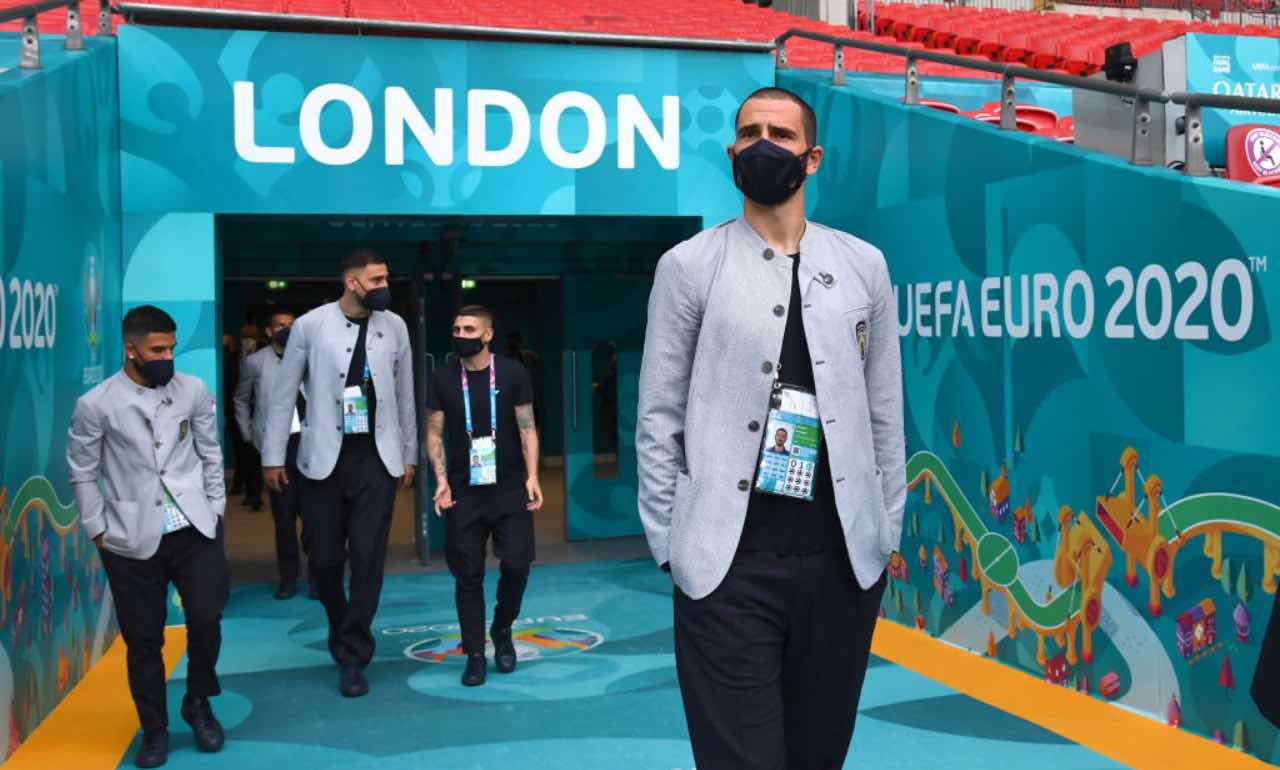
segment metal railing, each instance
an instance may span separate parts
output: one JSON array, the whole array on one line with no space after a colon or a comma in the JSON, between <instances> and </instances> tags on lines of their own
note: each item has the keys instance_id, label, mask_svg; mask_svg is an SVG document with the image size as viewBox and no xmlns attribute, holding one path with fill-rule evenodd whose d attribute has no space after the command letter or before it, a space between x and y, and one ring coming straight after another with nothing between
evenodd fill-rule
<instances>
[{"instance_id":1,"label":"metal railing","mask_svg":"<svg viewBox=\"0 0 1280 770\"><path fill-rule=\"evenodd\" d=\"M1202 108L1218 108L1280 114L1280 100L1204 93L1161 91L1108 80L1075 76L1056 71L1035 69L1019 65L976 60L952 54L792 29L775 39L777 68L788 68L786 42L795 38L827 43L833 46L832 84L845 85L844 47L904 57L905 61L905 85L904 104L920 105L918 61L928 61L1001 75L1001 105L999 127L1003 130L1016 131L1016 79L1023 79L1059 85L1133 99L1133 121L1132 146L1129 159L1132 164L1150 166L1153 162L1151 135L1152 127L1151 104L1171 104L1185 106L1182 128L1185 144L1184 175L1209 176L1212 172L1205 158Z\"/></svg>"},{"instance_id":2,"label":"metal railing","mask_svg":"<svg viewBox=\"0 0 1280 770\"><path fill-rule=\"evenodd\" d=\"M33 3L0 9L0 24L22 20L20 67L24 69L37 69L41 67L38 19L39 14L60 8L67 8L66 30L64 48L69 51L84 51L84 46L80 10L80 0L43 0ZM109 0L102 0L99 12L99 35L111 35L111 10Z\"/></svg>"}]
</instances>

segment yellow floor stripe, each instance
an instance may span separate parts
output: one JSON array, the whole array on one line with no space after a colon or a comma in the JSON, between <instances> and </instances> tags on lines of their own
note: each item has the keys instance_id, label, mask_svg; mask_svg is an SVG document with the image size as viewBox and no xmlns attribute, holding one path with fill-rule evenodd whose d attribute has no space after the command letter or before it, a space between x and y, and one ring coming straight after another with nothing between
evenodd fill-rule
<instances>
[{"instance_id":1,"label":"yellow floor stripe","mask_svg":"<svg viewBox=\"0 0 1280 770\"><path fill-rule=\"evenodd\" d=\"M1133 768L1168 770L1227 770L1276 770L1270 764L1183 730L1175 729L1069 688L1050 684L1009 666L941 642L915 630L888 621L877 623L872 649L875 654L1001 710L1041 726L1072 741Z\"/></svg>"},{"instance_id":2,"label":"yellow floor stripe","mask_svg":"<svg viewBox=\"0 0 1280 770\"><path fill-rule=\"evenodd\" d=\"M1011 667L968 652L892 622L878 623L872 649L877 655L1003 711L1036 724L1130 767L1184 770L1275 770L1274 766L1182 730L1178 730L1067 688L1050 684ZM4 765L4 770L43 770L66 767L81 770L112 770L117 767L139 727L127 685L124 642L118 638L106 654ZM187 647L184 627L167 627L164 654L167 675L171 673Z\"/></svg>"},{"instance_id":3,"label":"yellow floor stripe","mask_svg":"<svg viewBox=\"0 0 1280 770\"><path fill-rule=\"evenodd\" d=\"M4 770L48 770L52 768L74 768L78 770L115 770L140 727L128 687L126 669L126 648L122 638L118 637L107 652L3 765ZM170 675L186 650L186 631L182 625L165 628L164 654L166 677Z\"/></svg>"}]
</instances>

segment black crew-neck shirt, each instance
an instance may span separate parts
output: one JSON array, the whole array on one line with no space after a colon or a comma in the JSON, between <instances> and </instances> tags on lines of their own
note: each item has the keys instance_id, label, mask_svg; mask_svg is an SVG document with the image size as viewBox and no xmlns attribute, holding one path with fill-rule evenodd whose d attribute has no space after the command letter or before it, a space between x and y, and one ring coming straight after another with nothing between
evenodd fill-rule
<instances>
[{"instance_id":1,"label":"black crew-neck shirt","mask_svg":"<svg viewBox=\"0 0 1280 770\"><path fill-rule=\"evenodd\" d=\"M346 387L360 386L367 400L369 433L364 434L345 434L343 449L376 450L374 439L376 409L377 399L375 386L371 375L366 379L364 370L367 360L366 348L368 325L370 316L366 315L362 318L354 318L347 315L347 320L358 327L358 335L352 352L352 356L346 379Z\"/></svg>"},{"instance_id":2,"label":"black crew-neck shirt","mask_svg":"<svg viewBox=\"0 0 1280 770\"><path fill-rule=\"evenodd\" d=\"M809 501L752 491L750 496L746 520L739 546L741 550L770 552L781 554L804 554L845 548L843 529L837 513L825 434L820 431L819 463L814 484L814 501ZM801 314L802 302L798 271L800 254L788 255L792 260L791 293L777 375L781 383L814 391L815 383L811 357Z\"/></svg>"},{"instance_id":3,"label":"black crew-neck shirt","mask_svg":"<svg viewBox=\"0 0 1280 770\"><path fill-rule=\"evenodd\" d=\"M494 354L495 368L497 419L496 455L497 471L497 484L483 489L517 493L522 501L527 475L515 412L515 407L533 404L533 390L529 375L523 364L512 358ZM443 412L445 416L446 471L451 489L455 496L470 490L470 441L467 433L461 381L462 364L460 360L436 369L426 395L426 409ZM481 370L467 372L474 437L491 436L489 386L489 371L487 367Z\"/></svg>"}]
</instances>

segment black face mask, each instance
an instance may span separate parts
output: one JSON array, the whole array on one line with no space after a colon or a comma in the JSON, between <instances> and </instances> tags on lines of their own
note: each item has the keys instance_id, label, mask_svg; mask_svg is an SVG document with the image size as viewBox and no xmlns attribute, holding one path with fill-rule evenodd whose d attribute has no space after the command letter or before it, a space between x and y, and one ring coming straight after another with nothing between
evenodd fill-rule
<instances>
[{"instance_id":1,"label":"black face mask","mask_svg":"<svg viewBox=\"0 0 1280 770\"><path fill-rule=\"evenodd\" d=\"M282 351L286 348L288 339L290 332L290 327L286 327L276 331L273 337L273 341Z\"/></svg>"},{"instance_id":2,"label":"black face mask","mask_svg":"<svg viewBox=\"0 0 1280 770\"><path fill-rule=\"evenodd\" d=\"M465 338L456 336L452 338L452 349L455 354L461 358L470 358L482 352L485 348L485 342L480 338Z\"/></svg>"},{"instance_id":3,"label":"black face mask","mask_svg":"<svg viewBox=\"0 0 1280 770\"><path fill-rule=\"evenodd\" d=\"M805 181L807 159L812 148L797 156L784 148L765 139L760 139L733 157L733 172L735 184L747 198L762 206L776 206L791 198Z\"/></svg>"},{"instance_id":4,"label":"black face mask","mask_svg":"<svg viewBox=\"0 0 1280 770\"><path fill-rule=\"evenodd\" d=\"M132 359L135 369L144 380L152 387L160 387L169 383L174 375L174 361L170 359L161 359L149 361L143 361L136 359Z\"/></svg>"},{"instance_id":5,"label":"black face mask","mask_svg":"<svg viewBox=\"0 0 1280 770\"><path fill-rule=\"evenodd\" d=\"M387 310L390 306L391 302L391 291L389 287L381 287L367 290L364 295L358 298L362 306L367 310L371 312ZM363 290L363 286L357 278L357 282Z\"/></svg>"}]
</instances>

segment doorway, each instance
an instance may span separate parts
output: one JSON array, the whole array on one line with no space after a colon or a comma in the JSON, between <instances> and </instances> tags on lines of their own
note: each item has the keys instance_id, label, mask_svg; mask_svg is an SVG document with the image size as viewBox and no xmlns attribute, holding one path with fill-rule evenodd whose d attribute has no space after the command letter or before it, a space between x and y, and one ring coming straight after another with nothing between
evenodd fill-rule
<instances>
[{"instance_id":1,"label":"doorway","mask_svg":"<svg viewBox=\"0 0 1280 770\"><path fill-rule=\"evenodd\" d=\"M393 311L405 318L411 336L420 431L425 424L424 388L435 367L449 361L452 315L463 304L483 304L495 311L495 352L509 356L518 350L534 382L542 455L541 481L548 502L535 521L540 556L572 552L568 558L591 558L588 552L565 545L642 535L636 508L634 436L639 367L648 294L658 257L702 227L699 218L617 217L398 217L331 216L223 216L218 219L218 240L223 279L218 328L229 332L280 305L302 312L337 298L341 290L336 268L343 253L358 245L373 248L387 259L392 277ZM398 497L387 569L442 568L443 524L433 513L434 477L420 455L417 488ZM231 512L246 522L227 546L238 578L269 579L275 572L269 512L259 511Z\"/></svg>"}]
</instances>

